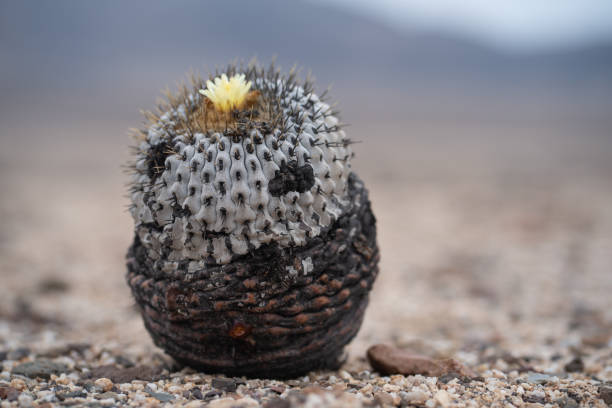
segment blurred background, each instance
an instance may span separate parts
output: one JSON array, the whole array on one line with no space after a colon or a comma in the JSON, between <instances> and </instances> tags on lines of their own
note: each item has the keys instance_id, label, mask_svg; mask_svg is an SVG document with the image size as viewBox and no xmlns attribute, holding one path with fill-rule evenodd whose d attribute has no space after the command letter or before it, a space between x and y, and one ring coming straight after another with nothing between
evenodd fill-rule
<instances>
[{"instance_id":1,"label":"blurred background","mask_svg":"<svg viewBox=\"0 0 612 408\"><path fill-rule=\"evenodd\" d=\"M331 97L337 102L357 154L353 166L369 187L378 223L382 259L381 270L363 330L351 347L357 357L373 341L404 343L423 339L459 352L479 344L492 344L515 353L560 350L579 344L611 345L612 327L612 29L612 3L606 0L485 1L366 0L256 1L16 1L0 0L0 343L6 349L23 342L52 338L118 342L127 347L153 348L135 311L124 278L124 256L132 236L132 221L127 211L125 163L129 158L127 129L142 126L141 109L153 109L163 87L174 89L190 70L206 73L237 58L268 63L274 57L285 71L295 64L314 74L320 92L332 84Z\"/></svg>"}]
</instances>

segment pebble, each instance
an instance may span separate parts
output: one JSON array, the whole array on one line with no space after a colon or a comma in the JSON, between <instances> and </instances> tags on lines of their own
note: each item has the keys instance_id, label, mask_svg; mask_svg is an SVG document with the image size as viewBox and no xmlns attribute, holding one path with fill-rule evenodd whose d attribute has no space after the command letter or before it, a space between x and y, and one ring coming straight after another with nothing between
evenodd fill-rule
<instances>
[{"instance_id":1,"label":"pebble","mask_svg":"<svg viewBox=\"0 0 612 408\"><path fill-rule=\"evenodd\" d=\"M98 379L93 383L103 391L106 392L111 390L114 384L113 383L110 379L106 378L100 378Z\"/></svg>"},{"instance_id":2,"label":"pebble","mask_svg":"<svg viewBox=\"0 0 612 408\"><path fill-rule=\"evenodd\" d=\"M75 398L83 398L87 397L87 393L82 390L72 390L74 391L61 392L57 392L56 394L57 398L61 401L68 399Z\"/></svg>"},{"instance_id":3,"label":"pebble","mask_svg":"<svg viewBox=\"0 0 612 408\"><path fill-rule=\"evenodd\" d=\"M544 384L548 382L551 378L551 376L546 374L531 372L527 376L526 380L528 383L537 384Z\"/></svg>"},{"instance_id":4,"label":"pebble","mask_svg":"<svg viewBox=\"0 0 612 408\"><path fill-rule=\"evenodd\" d=\"M584 370L584 364L581 358L580 357L576 357L564 366L565 371L568 372L580 372Z\"/></svg>"},{"instance_id":5,"label":"pebble","mask_svg":"<svg viewBox=\"0 0 612 408\"><path fill-rule=\"evenodd\" d=\"M425 403L429 397L425 392L421 391L413 391L409 392L404 392L400 394L402 401L407 404L417 405Z\"/></svg>"},{"instance_id":6,"label":"pebble","mask_svg":"<svg viewBox=\"0 0 612 408\"><path fill-rule=\"evenodd\" d=\"M18 402L20 407L24 408L28 408L32 406L34 401L33 397L25 393L21 393L18 398Z\"/></svg>"},{"instance_id":7,"label":"pebble","mask_svg":"<svg viewBox=\"0 0 612 408\"><path fill-rule=\"evenodd\" d=\"M364 394L371 393L373 390L373 385L368 383L364 387L360 389L360 392Z\"/></svg>"},{"instance_id":8,"label":"pebble","mask_svg":"<svg viewBox=\"0 0 612 408\"><path fill-rule=\"evenodd\" d=\"M204 397L200 389L199 388L195 388L191 390L191 394L195 399L202 400Z\"/></svg>"},{"instance_id":9,"label":"pebble","mask_svg":"<svg viewBox=\"0 0 612 408\"><path fill-rule=\"evenodd\" d=\"M101 394L96 395L95 398L100 400L104 400L111 399L115 400L119 399L119 395L117 393L108 391Z\"/></svg>"},{"instance_id":10,"label":"pebble","mask_svg":"<svg viewBox=\"0 0 612 408\"><path fill-rule=\"evenodd\" d=\"M374 395L375 400L379 402L381 405L385 406L389 406L393 405L393 397L389 394L385 392L376 392Z\"/></svg>"},{"instance_id":11,"label":"pebble","mask_svg":"<svg viewBox=\"0 0 612 408\"><path fill-rule=\"evenodd\" d=\"M533 391L528 395L534 398L541 399L542 399L546 398L546 394L545 392L540 390L535 390L537 391Z\"/></svg>"},{"instance_id":12,"label":"pebble","mask_svg":"<svg viewBox=\"0 0 612 408\"><path fill-rule=\"evenodd\" d=\"M441 359L435 360L426 356L414 354L393 346L378 344L371 347L367 350L367 357L372 367L377 371L384 375L398 374L409 375L416 375L418 374L431 377L439 377L445 375L472 377L476 376L471 370L459 362L453 359Z\"/></svg>"},{"instance_id":13,"label":"pebble","mask_svg":"<svg viewBox=\"0 0 612 408\"><path fill-rule=\"evenodd\" d=\"M402 388L396 385L385 383L387 384L383 384L382 389L386 392L399 392L401 389Z\"/></svg>"},{"instance_id":14,"label":"pebble","mask_svg":"<svg viewBox=\"0 0 612 408\"><path fill-rule=\"evenodd\" d=\"M1 387L0 388L0 400L4 399L10 401L15 401L19 395L20 391L12 387L3 386Z\"/></svg>"},{"instance_id":15,"label":"pebble","mask_svg":"<svg viewBox=\"0 0 612 408\"><path fill-rule=\"evenodd\" d=\"M212 381L212 387L221 390L229 392L233 392L236 391L237 386L235 381L233 379L225 378L213 378Z\"/></svg>"},{"instance_id":16,"label":"pebble","mask_svg":"<svg viewBox=\"0 0 612 408\"><path fill-rule=\"evenodd\" d=\"M124 368L113 365L104 365L93 368L89 374L89 378L107 378L116 383L126 383L134 380L155 381L161 377L162 367L139 366Z\"/></svg>"},{"instance_id":17,"label":"pebble","mask_svg":"<svg viewBox=\"0 0 612 408\"><path fill-rule=\"evenodd\" d=\"M574 399L566 397L564 397L554 402L561 408L577 408L580 406L579 405Z\"/></svg>"},{"instance_id":18,"label":"pebble","mask_svg":"<svg viewBox=\"0 0 612 408\"><path fill-rule=\"evenodd\" d=\"M8 375L0 377L0 395L10 397L0 402L0 407L19 406L21 394L32 397L32 405L38 408L51 408L55 406L111 407L118 406L186 406L194 408L209 404L214 408L235 407L249 408L259 406L267 408L289 408L294 406L367 407L414 406L436 408L491 406L517 406L533 407L556 406L564 408L576 408L580 406L603 406L605 400L612 398L611 384L602 383L580 373L559 377L552 375L517 369L512 363L498 364L499 358L488 360L487 351L468 361L475 361L484 377L467 378L453 373L436 377L396 374L384 376L377 372L359 371L367 365L366 361L355 360L347 364L347 370L331 371L316 371L297 380L242 379L199 374L190 369L173 366L160 359L148 359L146 354L135 355L121 349L121 355L126 354L131 361L148 364L133 367L150 367L155 369L156 379L133 379L123 384L101 374L123 375L125 368L116 364L116 353L93 347L82 355L72 352L70 366L66 357L58 357L52 362L74 367L60 374L51 374L49 379L14 376L8 371L21 365L12 361L2 364ZM564 363L572 359L570 349L548 365L542 359L534 362L538 368L553 372L564 369ZM599 354L582 355L585 365L610 366L609 357L603 352ZM100 362L109 362L106 366L91 366ZM597 378L607 379L600 371ZM31 355L40 355L34 350Z\"/></svg>"},{"instance_id":19,"label":"pebble","mask_svg":"<svg viewBox=\"0 0 612 408\"><path fill-rule=\"evenodd\" d=\"M106 399L103 399L98 401L97 403L95 402L88 403L88 407L92 408L98 406L113 406L117 403L116 402L114 399L110 398Z\"/></svg>"},{"instance_id":20,"label":"pebble","mask_svg":"<svg viewBox=\"0 0 612 408\"><path fill-rule=\"evenodd\" d=\"M612 407L612 384L608 385L604 385L599 387L598 390L599 396L607 405Z\"/></svg>"},{"instance_id":21,"label":"pebble","mask_svg":"<svg viewBox=\"0 0 612 408\"><path fill-rule=\"evenodd\" d=\"M6 359L11 360L17 361L29 356L31 352L29 348L24 348L23 346L22 348L18 348L15 350L8 352Z\"/></svg>"},{"instance_id":22,"label":"pebble","mask_svg":"<svg viewBox=\"0 0 612 408\"><path fill-rule=\"evenodd\" d=\"M26 390L26 385L25 381L19 378L15 378L11 381L10 386L20 391L23 391L25 388Z\"/></svg>"},{"instance_id":23,"label":"pebble","mask_svg":"<svg viewBox=\"0 0 612 408\"><path fill-rule=\"evenodd\" d=\"M173 401L175 398L175 396L171 394L163 392L149 392L149 395L154 398L158 400L158 401L165 402Z\"/></svg>"},{"instance_id":24,"label":"pebble","mask_svg":"<svg viewBox=\"0 0 612 408\"><path fill-rule=\"evenodd\" d=\"M443 390L438 390L436 394L434 396L434 400L441 406L445 408L449 406L451 402L451 400L450 396L447 391Z\"/></svg>"},{"instance_id":25,"label":"pebble","mask_svg":"<svg viewBox=\"0 0 612 408\"><path fill-rule=\"evenodd\" d=\"M35 360L37 361L23 363L13 368L12 373L14 375L22 375L26 377L33 378L39 377L45 379L50 379L51 374L58 374L67 371L67 366L63 364L57 363L47 360Z\"/></svg>"}]
</instances>

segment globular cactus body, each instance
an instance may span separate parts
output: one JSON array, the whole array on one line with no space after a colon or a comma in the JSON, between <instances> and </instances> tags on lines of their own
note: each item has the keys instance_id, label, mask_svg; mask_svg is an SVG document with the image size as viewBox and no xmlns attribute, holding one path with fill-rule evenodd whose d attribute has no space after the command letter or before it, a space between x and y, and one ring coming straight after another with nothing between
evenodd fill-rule
<instances>
[{"instance_id":1,"label":"globular cactus body","mask_svg":"<svg viewBox=\"0 0 612 408\"><path fill-rule=\"evenodd\" d=\"M179 361L202 369L236 375L288 377L314 369L335 366L344 346L358 331L368 299L368 293L377 274L378 253L374 220L365 188L350 168L351 146L329 106L312 92L311 83L299 84L292 73L287 78L274 69L264 70L251 65L239 76L237 67L228 67L225 76L205 85L196 79L192 89L185 88L179 97L172 97L159 115L152 116L135 153L131 212L135 222L135 238L128 254L128 282L143 314L145 324L156 343Z\"/></svg>"}]
</instances>

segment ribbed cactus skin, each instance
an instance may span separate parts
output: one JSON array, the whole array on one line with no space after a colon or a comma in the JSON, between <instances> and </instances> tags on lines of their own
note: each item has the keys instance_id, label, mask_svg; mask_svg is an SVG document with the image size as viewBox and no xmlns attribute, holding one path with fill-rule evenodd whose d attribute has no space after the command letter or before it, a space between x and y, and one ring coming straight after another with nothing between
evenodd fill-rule
<instances>
[{"instance_id":1,"label":"ribbed cactus skin","mask_svg":"<svg viewBox=\"0 0 612 408\"><path fill-rule=\"evenodd\" d=\"M206 371L254 377L293 377L318 368L335 368L345 346L358 332L378 268L379 253L377 248L375 222L365 186L351 170L351 145L329 105L313 92L311 83L299 83L293 74L284 77L276 69L265 70L255 66L242 71L252 84L256 105L219 116L198 91L203 85L201 79L171 98L158 115L151 115L146 129L141 131L132 166L131 213L135 222L135 236L127 258L127 280L154 342L177 360ZM228 77L240 70L233 66L226 69Z\"/></svg>"},{"instance_id":2,"label":"ribbed cactus skin","mask_svg":"<svg viewBox=\"0 0 612 408\"><path fill-rule=\"evenodd\" d=\"M128 282L139 305L147 328L156 343L177 360L209 372L222 372L228 375L268 377L294 377L318 368L336 368L344 347L358 332L368 301L368 293L376 277L379 254L376 244L375 219L371 211L366 190L355 175L349 177L349 192L357 210L341 216L330 228L304 246L291 249L282 248L276 243L261 247L253 253L224 265L212 265L196 271L179 270L176 276L168 277L161 271L157 271L137 236L128 255Z\"/></svg>"},{"instance_id":3,"label":"ribbed cactus skin","mask_svg":"<svg viewBox=\"0 0 612 408\"><path fill-rule=\"evenodd\" d=\"M275 125L254 121L239 128L230 128L224 131L195 128L189 129L184 125L198 110L203 98L194 88L178 106L172 107L150 126L137 150L133 186L131 210L140 239L150 249L166 261L192 260L196 269L212 259L217 263L229 263L234 258L270 242L277 242L283 246L302 246L308 238L318 235L321 229L332 224L351 204L346 198L346 182L350 169L351 150L349 141L333 115L330 106L298 84L288 84L285 80L258 76L254 72L250 76L263 99L272 100L274 112L268 115L283 120ZM303 182L285 188L284 174L301 178Z\"/></svg>"}]
</instances>

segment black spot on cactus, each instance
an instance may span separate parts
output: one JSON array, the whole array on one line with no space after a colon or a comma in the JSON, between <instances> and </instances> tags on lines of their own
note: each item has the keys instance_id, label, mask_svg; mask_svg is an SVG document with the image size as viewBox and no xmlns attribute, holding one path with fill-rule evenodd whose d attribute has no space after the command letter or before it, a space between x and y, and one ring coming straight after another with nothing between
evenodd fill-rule
<instances>
[{"instance_id":1,"label":"black spot on cactus","mask_svg":"<svg viewBox=\"0 0 612 408\"><path fill-rule=\"evenodd\" d=\"M280 169L276 171L275 176L268 184L268 189L271 195L277 197L292 192L302 193L308 191L314 184L314 173L313 169L310 165L298 166L297 161L290 161L288 165L286 162L281 163Z\"/></svg>"}]
</instances>

